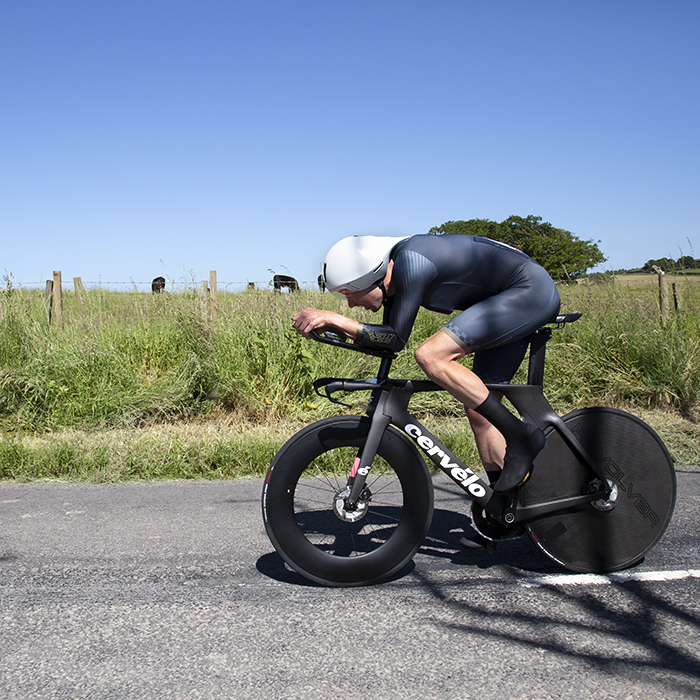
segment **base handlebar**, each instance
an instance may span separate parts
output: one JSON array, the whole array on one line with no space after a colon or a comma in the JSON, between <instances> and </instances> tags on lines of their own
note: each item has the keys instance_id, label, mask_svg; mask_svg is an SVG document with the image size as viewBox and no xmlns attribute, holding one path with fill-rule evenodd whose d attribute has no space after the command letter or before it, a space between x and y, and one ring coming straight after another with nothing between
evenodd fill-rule
<instances>
[{"instance_id":1,"label":"base handlebar","mask_svg":"<svg viewBox=\"0 0 700 700\"><path fill-rule=\"evenodd\" d=\"M349 341L337 334L329 332L325 332L320 334L315 331L311 331L311 335L312 339L318 342L345 349L351 350L383 359L388 359L392 360L396 359L397 354L392 351L373 348L364 347Z\"/></svg>"}]
</instances>

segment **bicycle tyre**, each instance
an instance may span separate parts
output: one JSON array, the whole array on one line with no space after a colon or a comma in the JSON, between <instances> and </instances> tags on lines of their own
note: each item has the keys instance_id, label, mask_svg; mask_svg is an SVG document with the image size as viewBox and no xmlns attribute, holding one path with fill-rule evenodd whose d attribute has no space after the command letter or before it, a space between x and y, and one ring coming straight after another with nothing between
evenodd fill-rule
<instances>
[{"instance_id":1,"label":"bicycle tyre","mask_svg":"<svg viewBox=\"0 0 700 700\"><path fill-rule=\"evenodd\" d=\"M433 508L433 492L432 481L424 460L406 436L390 426L383 435L373 467L366 484L372 493L363 516L356 522L346 522L334 510L335 497L343 490L359 448L365 443L370 425L369 418L357 416L340 416L323 420L308 426L290 439L275 456L266 477L262 498L263 518L268 535L278 553L292 569L309 579L328 586L360 586L376 583L394 574L411 560L421 545L431 524Z\"/></svg>"},{"instance_id":2,"label":"bicycle tyre","mask_svg":"<svg viewBox=\"0 0 700 700\"><path fill-rule=\"evenodd\" d=\"M647 424L631 414L613 408L587 408L571 412L562 418L586 450L597 462L617 490L615 502L589 504L540 518L527 524L530 536L546 555L567 569L578 572L602 573L616 571L635 565L656 544L666 529L674 509L676 493L676 478L672 460L663 442ZM520 500L525 505L571 495L581 495L591 480L591 474L572 453L559 433L548 427L545 447L535 460L532 476L520 490Z\"/></svg>"}]
</instances>

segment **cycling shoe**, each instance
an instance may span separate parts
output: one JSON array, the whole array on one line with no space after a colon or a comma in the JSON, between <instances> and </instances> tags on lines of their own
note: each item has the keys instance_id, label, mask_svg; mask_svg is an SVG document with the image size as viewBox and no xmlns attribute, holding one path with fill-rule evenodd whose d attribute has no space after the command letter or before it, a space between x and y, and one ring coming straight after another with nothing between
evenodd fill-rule
<instances>
[{"instance_id":1,"label":"cycling shoe","mask_svg":"<svg viewBox=\"0 0 700 700\"><path fill-rule=\"evenodd\" d=\"M533 427L532 431L524 437L512 440L507 443L504 467L500 477L493 488L496 493L504 494L521 485L530 477L533 467L533 461L537 455L544 447L546 440L544 433L540 428Z\"/></svg>"}]
</instances>

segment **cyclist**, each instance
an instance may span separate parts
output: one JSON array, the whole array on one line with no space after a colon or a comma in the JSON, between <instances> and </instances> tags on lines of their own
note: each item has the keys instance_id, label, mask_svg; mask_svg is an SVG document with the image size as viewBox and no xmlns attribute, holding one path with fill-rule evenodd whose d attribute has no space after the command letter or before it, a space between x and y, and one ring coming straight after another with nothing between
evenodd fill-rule
<instances>
[{"instance_id":1,"label":"cyclist","mask_svg":"<svg viewBox=\"0 0 700 700\"><path fill-rule=\"evenodd\" d=\"M550 276L540 265L519 250L489 239L465 235L418 235L410 237L351 236L338 241L327 254L323 271L326 287L353 307L360 306L377 313L384 306L382 324L364 324L332 311L306 308L293 315L294 328L306 338L313 332L336 331L364 346L400 351L408 340L420 306L442 314L462 311L416 349L416 361L428 377L458 399L465 407L483 465L497 493L505 493L527 480L535 457L546 443L542 430L522 421L501 404L502 395L489 392L484 383L510 383L527 350L526 336L558 314L560 302L557 288ZM473 371L457 361L473 352Z\"/></svg>"}]
</instances>

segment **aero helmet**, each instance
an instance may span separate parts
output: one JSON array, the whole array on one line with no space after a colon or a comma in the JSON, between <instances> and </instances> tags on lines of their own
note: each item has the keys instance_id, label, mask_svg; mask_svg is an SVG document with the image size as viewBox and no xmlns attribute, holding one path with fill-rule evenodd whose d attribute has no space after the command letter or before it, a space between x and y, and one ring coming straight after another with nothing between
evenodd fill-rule
<instances>
[{"instance_id":1,"label":"aero helmet","mask_svg":"<svg viewBox=\"0 0 700 700\"><path fill-rule=\"evenodd\" d=\"M336 243L329 251L324 262L323 273L325 283L328 290L334 293L362 291L371 287L384 279L392 250L400 242L406 240L409 236L397 237L388 237L365 235L347 237Z\"/></svg>"}]
</instances>

